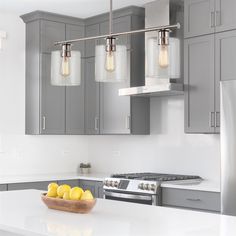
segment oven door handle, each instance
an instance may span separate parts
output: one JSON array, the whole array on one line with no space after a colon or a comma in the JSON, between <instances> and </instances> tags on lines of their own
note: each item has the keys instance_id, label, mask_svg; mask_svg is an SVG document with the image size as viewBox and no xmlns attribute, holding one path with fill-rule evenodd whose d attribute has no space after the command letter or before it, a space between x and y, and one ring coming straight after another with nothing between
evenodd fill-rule
<instances>
[{"instance_id":1,"label":"oven door handle","mask_svg":"<svg viewBox=\"0 0 236 236\"><path fill-rule=\"evenodd\" d=\"M131 194L118 193L114 192L104 191L104 196L108 196L113 197L126 199L141 200L152 201L152 196L137 195Z\"/></svg>"}]
</instances>

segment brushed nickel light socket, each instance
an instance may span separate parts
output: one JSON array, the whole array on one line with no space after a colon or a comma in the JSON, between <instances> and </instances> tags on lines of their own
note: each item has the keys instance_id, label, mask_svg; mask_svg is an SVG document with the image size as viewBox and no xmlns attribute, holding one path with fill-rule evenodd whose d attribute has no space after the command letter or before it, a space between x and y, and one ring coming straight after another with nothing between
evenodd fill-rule
<instances>
[{"instance_id":1,"label":"brushed nickel light socket","mask_svg":"<svg viewBox=\"0 0 236 236\"><path fill-rule=\"evenodd\" d=\"M158 45L169 45L169 34L171 32L167 29L162 30L158 31Z\"/></svg>"},{"instance_id":2,"label":"brushed nickel light socket","mask_svg":"<svg viewBox=\"0 0 236 236\"><path fill-rule=\"evenodd\" d=\"M107 37L106 40L106 47L105 48L106 52L115 52L116 50L116 38L114 37Z\"/></svg>"},{"instance_id":3,"label":"brushed nickel light socket","mask_svg":"<svg viewBox=\"0 0 236 236\"><path fill-rule=\"evenodd\" d=\"M62 44L61 53L61 57L71 57L71 46L73 45L69 44L65 43L67 44Z\"/></svg>"}]
</instances>

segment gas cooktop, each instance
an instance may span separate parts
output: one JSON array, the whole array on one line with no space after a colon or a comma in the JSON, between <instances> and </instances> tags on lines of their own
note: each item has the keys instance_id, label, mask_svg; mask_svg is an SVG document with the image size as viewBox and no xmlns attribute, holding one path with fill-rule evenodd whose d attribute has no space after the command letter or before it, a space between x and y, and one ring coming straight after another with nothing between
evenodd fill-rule
<instances>
[{"instance_id":1,"label":"gas cooktop","mask_svg":"<svg viewBox=\"0 0 236 236\"><path fill-rule=\"evenodd\" d=\"M136 173L118 174L114 174L111 176L112 178L127 179L143 180L154 181L169 181L182 180L201 179L201 177L200 176L188 175L183 175L169 174L153 173L147 172L143 172L145 173Z\"/></svg>"}]
</instances>

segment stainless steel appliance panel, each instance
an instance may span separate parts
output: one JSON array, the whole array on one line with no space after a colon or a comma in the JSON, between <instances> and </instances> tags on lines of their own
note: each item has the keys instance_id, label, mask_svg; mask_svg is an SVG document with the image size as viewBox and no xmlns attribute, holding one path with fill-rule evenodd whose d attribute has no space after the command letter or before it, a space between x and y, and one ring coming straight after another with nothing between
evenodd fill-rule
<instances>
[{"instance_id":1,"label":"stainless steel appliance panel","mask_svg":"<svg viewBox=\"0 0 236 236\"><path fill-rule=\"evenodd\" d=\"M222 214L231 215L236 216L236 80L232 81L222 81L221 84L221 210Z\"/></svg>"}]
</instances>

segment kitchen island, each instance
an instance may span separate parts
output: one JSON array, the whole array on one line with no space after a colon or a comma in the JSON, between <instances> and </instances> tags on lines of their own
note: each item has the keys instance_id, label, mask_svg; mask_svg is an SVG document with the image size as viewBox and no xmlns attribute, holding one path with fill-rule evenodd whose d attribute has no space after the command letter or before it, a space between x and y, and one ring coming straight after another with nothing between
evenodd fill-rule
<instances>
[{"instance_id":1,"label":"kitchen island","mask_svg":"<svg viewBox=\"0 0 236 236\"><path fill-rule=\"evenodd\" d=\"M21 191L0 192L0 236L18 236L22 235L27 236L232 236L236 235L236 217L226 216L215 214L169 208L114 201L102 199L98 199L94 209L88 214L79 214L63 212L48 209L40 199L41 191L35 190L23 190Z\"/></svg>"}]
</instances>

